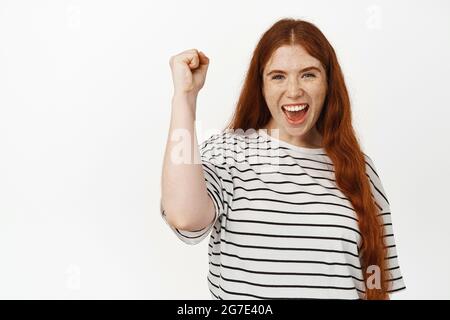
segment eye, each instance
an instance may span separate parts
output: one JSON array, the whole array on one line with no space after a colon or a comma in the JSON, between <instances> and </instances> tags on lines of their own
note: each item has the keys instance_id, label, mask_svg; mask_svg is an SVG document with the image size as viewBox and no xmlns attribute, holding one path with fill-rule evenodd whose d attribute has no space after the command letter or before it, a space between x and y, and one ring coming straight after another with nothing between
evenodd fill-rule
<instances>
[{"instance_id":1,"label":"eye","mask_svg":"<svg viewBox=\"0 0 450 320\"><path fill-rule=\"evenodd\" d=\"M307 73L303 75L303 77L307 76L307 78L315 78L316 77L315 74L311 73Z\"/></svg>"},{"instance_id":2,"label":"eye","mask_svg":"<svg viewBox=\"0 0 450 320\"><path fill-rule=\"evenodd\" d=\"M276 80L281 78L277 78L279 77L283 77L283 75L276 75L271 78Z\"/></svg>"}]
</instances>

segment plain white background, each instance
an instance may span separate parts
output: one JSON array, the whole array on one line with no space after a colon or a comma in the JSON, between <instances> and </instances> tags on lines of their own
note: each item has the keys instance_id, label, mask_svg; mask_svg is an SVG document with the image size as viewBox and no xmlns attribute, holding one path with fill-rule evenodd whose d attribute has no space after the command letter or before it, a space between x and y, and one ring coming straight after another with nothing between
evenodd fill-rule
<instances>
[{"instance_id":1,"label":"plain white background","mask_svg":"<svg viewBox=\"0 0 450 320\"><path fill-rule=\"evenodd\" d=\"M197 127L200 141L223 127L233 111L252 52L260 36L275 21L284 17L302 18L316 24L334 46L345 75L354 110L354 123L365 151L374 161L390 200L400 263L408 290L394 295L393 299L450 299L449 206L449 99L448 76L450 72L450 5L448 1L214 1L13 1L1 0L0 10L0 298L53 299L210 299L206 277L208 269L207 240L193 247L182 243L162 220L159 211L161 169L170 116L172 85L169 57L192 47L204 51L211 59L206 83L198 99Z\"/></svg>"}]
</instances>

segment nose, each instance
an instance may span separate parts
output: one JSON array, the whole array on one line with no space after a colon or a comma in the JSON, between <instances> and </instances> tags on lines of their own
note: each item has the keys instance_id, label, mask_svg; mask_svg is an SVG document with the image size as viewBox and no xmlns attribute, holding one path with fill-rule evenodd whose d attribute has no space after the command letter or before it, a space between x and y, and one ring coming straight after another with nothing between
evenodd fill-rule
<instances>
[{"instance_id":1,"label":"nose","mask_svg":"<svg viewBox=\"0 0 450 320\"><path fill-rule=\"evenodd\" d=\"M297 79L291 79L288 81L287 88L287 94L289 98L296 98L302 95L303 95L303 89L300 83Z\"/></svg>"}]
</instances>

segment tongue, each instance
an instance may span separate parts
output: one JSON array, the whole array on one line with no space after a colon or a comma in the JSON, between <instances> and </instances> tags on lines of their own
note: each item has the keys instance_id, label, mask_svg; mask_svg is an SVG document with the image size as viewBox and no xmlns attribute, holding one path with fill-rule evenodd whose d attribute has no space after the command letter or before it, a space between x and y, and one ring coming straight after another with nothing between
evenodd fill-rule
<instances>
[{"instance_id":1,"label":"tongue","mask_svg":"<svg viewBox=\"0 0 450 320\"><path fill-rule=\"evenodd\" d=\"M303 117L306 112L306 109L308 108L306 108L300 111L285 111L285 112L290 120L295 121L299 120Z\"/></svg>"}]
</instances>

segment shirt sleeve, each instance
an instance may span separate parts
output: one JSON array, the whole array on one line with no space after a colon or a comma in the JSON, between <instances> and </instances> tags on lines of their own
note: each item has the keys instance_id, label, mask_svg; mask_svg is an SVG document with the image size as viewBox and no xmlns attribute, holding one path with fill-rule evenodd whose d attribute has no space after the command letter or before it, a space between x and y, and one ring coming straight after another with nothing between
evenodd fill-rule
<instances>
[{"instance_id":1,"label":"shirt sleeve","mask_svg":"<svg viewBox=\"0 0 450 320\"><path fill-rule=\"evenodd\" d=\"M386 255L388 273L389 275L387 281L389 282L388 291L390 294L396 292L406 289L404 279L401 272L397 250L395 242L394 232L390 208L390 204L387 197L379 176L377 172L374 164L371 158L365 155L366 163L366 170L369 181L371 187L372 195L378 208L379 208L384 230L385 245L387 246Z\"/></svg>"},{"instance_id":2,"label":"shirt sleeve","mask_svg":"<svg viewBox=\"0 0 450 320\"><path fill-rule=\"evenodd\" d=\"M187 244L194 245L199 243L210 234L213 229L215 234L219 234L221 226L221 216L226 213L229 205L231 192L230 187L232 184L230 173L226 163L226 159L224 156L224 142L221 135L213 135L206 141L199 145L200 157L208 195L212 199L215 209L215 217L212 223L200 230L192 231L180 230L171 225L167 222L162 202L160 204L160 212L162 217L180 240Z\"/></svg>"}]
</instances>

